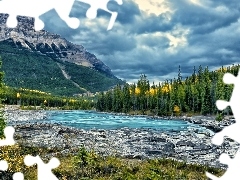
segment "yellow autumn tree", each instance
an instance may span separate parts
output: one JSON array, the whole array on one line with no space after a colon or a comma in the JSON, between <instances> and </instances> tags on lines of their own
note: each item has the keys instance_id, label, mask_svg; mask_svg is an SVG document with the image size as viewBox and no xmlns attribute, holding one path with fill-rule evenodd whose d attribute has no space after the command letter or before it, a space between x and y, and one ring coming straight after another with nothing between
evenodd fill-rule
<instances>
[{"instance_id":1,"label":"yellow autumn tree","mask_svg":"<svg viewBox=\"0 0 240 180\"><path fill-rule=\"evenodd\" d=\"M149 92L151 95L155 95L157 91L156 90L155 88L151 88Z\"/></svg>"},{"instance_id":2,"label":"yellow autumn tree","mask_svg":"<svg viewBox=\"0 0 240 180\"><path fill-rule=\"evenodd\" d=\"M140 88L136 87L135 92L136 94L140 94Z\"/></svg>"},{"instance_id":3,"label":"yellow autumn tree","mask_svg":"<svg viewBox=\"0 0 240 180\"><path fill-rule=\"evenodd\" d=\"M20 98L20 93L17 93L17 98Z\"/></svg>"},{"instance_id":4,"label":"yellow autumn tree","mask_svg":"<svg viewBox=\"0 0 240 180\"><path fill-rule=\"evenodd\" d=\"M180 110L179 106L175 105L174 108L174 110L173 110L176 115L178 116L180 114Z\"/></svg>"},{"instance_id":5,"label":"yellow autumn tree","mask_svg":"<svg viewBox=\"0 0 240 180\"><path fill-rule=\"evenodd\" d=\"M167 84L166 84L162 87L161 91L162 89L162 92L167 93L171 91L171 85Z\"/></svg>"}]
</instances>

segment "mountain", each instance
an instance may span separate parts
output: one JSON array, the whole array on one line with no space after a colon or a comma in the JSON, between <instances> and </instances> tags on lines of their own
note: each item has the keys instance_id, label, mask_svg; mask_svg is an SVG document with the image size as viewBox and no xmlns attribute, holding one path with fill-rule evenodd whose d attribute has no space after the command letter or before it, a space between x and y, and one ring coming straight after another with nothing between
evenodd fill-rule
<instances>
[{"instance_id":1,"label":"mountain","mask_svg":"<svg viewBox=\"0 0 240 180\"><path fill-rule=\"evenodd\" d=\"M81 45L77 45L70 42L58 35L44 30L38 31L34 31L34 19L28 17L18 16L18 26L15 28L10 28L6 27L6 22L8 15L4 14L0 14L0 54L3 63L2 68L5 73L5 84L9 86L27 88L32 89L36 89L58 95L67 95L69 96L86 92L95 92L108 90L108 89L117 84L123 84L124 82L113 75L110 68L107 66L94 55L89 52Z\"/></svg>"}]
</instances>

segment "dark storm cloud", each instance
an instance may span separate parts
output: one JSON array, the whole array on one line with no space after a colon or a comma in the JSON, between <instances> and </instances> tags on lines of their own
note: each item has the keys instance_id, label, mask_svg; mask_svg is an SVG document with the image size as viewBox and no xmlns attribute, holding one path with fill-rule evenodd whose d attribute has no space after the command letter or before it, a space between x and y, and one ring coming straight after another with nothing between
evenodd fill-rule
<instances>
[{"instance_id":1,"label":"dark storm cloud","mask_svg":"<svg viewBox=\"0 0 240 180\"><path fill-rule=\"evenodd\" d=\"M199 33L201 34L213 32L215 30L222 27L228 26L232 23L237 21L239 17L239 12L240 14L239 8L235 8L233 9L229 7L229 4L224 4L217 1L215 2L211 1L212 3L212 7L203 7L195 5L187 0L181 0L177 1L174 1L173 6L172 8L177 9L172 17L172 20L173 24L180 23L185 26L188 26L192 28L194 34L195 33ZM237 1L233 1L236 3L230 3L235 5L235 7L239 7ZM221 4L222 6L219 5Z\"/></svg>"},{"instance_id":2,"label":"dark storm cloud","mask_svg":"<svg viewBox=\"0 0 240 180\"><path fill-rule=\"evenodd\" d=\"M56 12L52 11L42 16L46 23L45 29L60 34L65 38L77 44L81 44L88 50L109 66L117 77L124 79L130 82L137 80L141 74L146 74L150 81L164 81L165 79L176 78L178 73L178 66L181 66L182 75L184 78L192 74L194 65L197 69L201 64L203 68L207 66L211 69L217 68L223 65L229 65L240 61L240 35L240 3L236 0L227 1L225 0L219 0L199 1L202 5L197 5L188 0L166 0L168 3L172 12L167 12L157 15L153 13L149 14L140 10L138 5L132 0L123 0L123 6L118 6L115 2L110 2L108 6L111 10L117 11L119 14L112 30L107 31L107 24L110 18L109 14L101 10L98 11L98 18L91 20L87 19L85 15L89 6L76 1L70 15L79 18L81 22L80 27L75 30L71 29L57 16Z\"/></svg>"},{"instance_id":3,"label":"dark storm cloud","mask_svg":"<svg viewBox=\"0 0 240 180\"><path fill-rule=\"evenodd\" d=\"M144 38L144 36L137 42L143 44L144 44L144 45L152 48L152 49L156 48L160 49L169 47L169 39L166 39L168 38L161 36L163 37L149 36L145 36Z\"/></svg>"},{"instance_id":4,"label":"dark storm cloud","mask_svg":"<svg viewBox=\"0 0 240 180\"><path fill-rule=\"evenodd\" d=\"M141 17L140 20L138 20L137 24L134 29L136 33L140 34L143 33L149 33L161 31L161 32L165 32L171 30L173 28L173 24L169 21L168 22L166 15L169 13L163 13L165 14L158 15L152 14L146 17Z\"/></svg>"},{"instance_id":5,"label":"dark storm cloud","mask_svg":"<svg viewBox=\"0 0 240 180\"><path fill-rule=\"evenodd\" d=\"M127 24L134 24L136 20L137 15L138 16L141 16L141 13L138 6L135 2L129 0L125 0L125 1L123 0L123 3L121 6L117 6L117 7L118 8L112 9L119 13L118 14L117 21L122 24L124 25ZM110 8L112 7L110 6L109 6Z\"/></svg>"},{"instance_id":6,"label":"dark storm cloud","mask_svg":"<svg viewBox=\"0 0 240 180\"><path fill-rule=\"evenodd\" d=\"M40 16L40 18L45 24L44 30L46 30L53 33L58 34L59 34L63 37L71 41L72 39L72 35L79 33L79 30L69 28L65 21L62 20L58 15L55 10L52 10Z\"/></svg>"}]
</instances>

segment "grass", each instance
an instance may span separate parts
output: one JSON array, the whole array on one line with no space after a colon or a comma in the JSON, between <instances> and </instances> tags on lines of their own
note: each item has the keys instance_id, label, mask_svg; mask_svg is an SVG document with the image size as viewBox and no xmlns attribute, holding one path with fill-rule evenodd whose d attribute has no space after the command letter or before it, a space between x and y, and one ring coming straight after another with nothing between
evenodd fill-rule
<instances>
[{"instance_id":1,"label":"grass","mask_svg":"<svg viewBox=\"0 0 240 180\"><path fill-rule=\"evenodd\" d=\"M61 163L59 167L53 170L53 173L61 180L88 180L92 179L97 180L154 180L167 179L165 180L179 179L183 180L185 179L198 180L207 179L204 172L208 171L217 176L221 176L224 172L223 170L192 164L187 164L183 162L167 159L140 160L132 159L127 159L111 156L104 157L97 154L93 151L87 151L83 146L78 149L76 155L70 154L61 154L60 149L42 148L26 146L19 144L15 144L17 145L0 147L0 158L9 161L9 168L7 172L9 176L16 172L23 172L25 179L36 179L37 175L37 166L29 167L23 164L23 160L25 155L29 154L34 156L39 155L46 164L50 159L46 156L53 157L52 153L59 159ZM2 175L0 172L0 180Z\"/></svg>"}]
</instances>

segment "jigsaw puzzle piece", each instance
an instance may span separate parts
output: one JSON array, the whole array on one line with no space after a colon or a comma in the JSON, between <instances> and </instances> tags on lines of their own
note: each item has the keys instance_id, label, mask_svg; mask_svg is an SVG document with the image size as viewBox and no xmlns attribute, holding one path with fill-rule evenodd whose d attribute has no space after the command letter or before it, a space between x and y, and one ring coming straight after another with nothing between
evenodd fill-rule
<instances>
[{"instance_id":1,"label":"jigsaw puzzle piece","mask_svg":"<svg viewBox=\"0 0 240 180\"><path fill-rule=\"evenodd\" d=\"M59 0L56 2L55 9L61 19L65 21L68 26L73 29L74 29L78 28L80 24L80 20L77 18L73 17L69 17L71 11L75 0Z\"/></svg>"},{"instance_id":2,"label":"jigsaw puzzle piece","mask_svg":"<svg viewBox=\"0 0 240 180\"><path fill-rule=\"evenodd\" d=\"M8 165L7 161L3 160L0 160L0 170L2 171L6 171L8 169Z\"/></svg>"},{"instance_id":3,"label":"jigsaw puzzle piece","mask_svg":"<svg viewBox=\"0 0 240 180\"><path fill-rule=\"evenodd\" d=\"M12 126L8 126L6 127L5 127L4 131L5 139L1 140L0 141L0 146L4 146L13 145L15 144L14 137L13 139L15 130Z\"/></svg>"},{"instance_id":4,"label":"jigsaw puzzle piece","mask_svg":"<svg viewBox=\"0 0 240 180\"><path fill-rule=\"evenodd\" d=\"M227 108L228 105L229 107L230 103L224 100L217 100L216 103L217 108L222 111L223 110L226 108Z\"/></svg>"},{"instance_id":5,"label":"jigsaw puzzle piece","mask_svg":"<svg viewBox=\"0 0 240 180\"><path fill-rule=\"evenodd\" d=\"M53 9L55 9L61 19L65 21L69 27L74 28L74 29L78 27L80 23L80 21L76 18L69 17L74 1L75 0L20 0L22 1L16 0L3 0L1 1L0 2L0 12L3 13L9 14L6 24L9 28L15 28L17 25L17 16L24 16L33 17L35 20L34 27L36 31L42 30L44 27L44 23L39 17L43 14Z\"/></svg>"},{"instance_id":6,"label":"jigsaw puzzle piece","mask_svg":"<svg viewBox=\"0 0 240 180\"><path fill-rule=\"evenodd\" d=\"M24 163L28 166L33 166L31 165L37 164L38 170L38 180L47 180L45 179L52 180L58 180L58 178L53 174L51 170L58 167L60 165L60 161L56 158L54 157L48 162L50 163L45 164L39 156L33 157L35 156L27 155L24 159Z\"/></svg>"},{"instance_id":7,"label":"jigsaw puzzle piece","mask_svg":"<svg viewBox=\"0 0 240 180\"><path fill-rule=\"evenodd\" d=\"M13 179L14 180L24 180L24 175L20 172L16 172L18 173L14 173L12 177Z\"/></svg>"},{"instance_id":8,"label":"jigsaw puzzle piece","mask_svg":"<svg viewBox=\"0 0 240 180\"><path fill-rule=\"evenodd\" d=\"M0 163L0 170L2 171L6 171L8 169L8 165L7 161L3 160L1 160ZM20 172L16 173L14 173L12 177L13 179L14 180L24 180L24 177L22 173Z\"/></svg>"},{"instance_id":9,"label":"jigsaw puzzle piece","mask_svg":"<svg viewBox=\"0 0 240 180\"><path fill-rule=\"evenodd\" d=\"M225 136L230 138L234 140L239 143L240 143L240 138L239 133L240 127L240 123L235 123L226 127L222 130L214 135L212 139L212 143L216 145L221 145L223 143L224 139Z\"/></svg>"},{"instance_id":10,"label":"jigsaw puzzle piece","mask_svg":"<svg viewBox=\"0 0 240 180\"><path fill-rule=\"evenodd\" d=\"M217 177L213 175L210 173L206 172L206 176L211 179L214 180L219 180L217 179L226 180L238 180L240 176L239 165L238 167L240 160L240 151L238 150L234 158L230 158L228 154L224 153L220 155L219 161L224 164L228 165L228 169L227 170L221 177Z\"/></svg>"},{"instance_id":11,"label":"jigsaw puzzle piece","mask_svg":"<svg viewBox=\"0 0 240 180\"><path fill-rule=\"evenodd\" d=\"M113 29L112 28L113 26L118 14L117 12L110 11L107 7L107 5L110 0L97 0L99 1L91 0L77 0L79 1L90 5L91 6L88 10L87 9L86 16L91 19L95 19L97 16L97 10L100 9L101 9L111 14L111 16L108 26L107 30ZM123 3L122 0L114 0L120 5L124 4Z\"/></svg>"},{"instance_id":12,"label":"jigsaw puzzle piece","mask_svg":"<svg viewBox=\"0 0 240 180\"><path fill-rule=\"evenodd\" d=\"M229 73L225 74L223 78L224 82L228 84L234 84L234 88L232 94L232 95L229 102L235 118L237 120L235 121L240 123L239 120L240 122L240 115L239 106L240 98L239 94L240 90L240 70L239 68L238 75L236 78L234 75L233 75Z\"/></svg>"},{"instance_id":13,"label":"jigsaw puzzle piece","mask_svg":"<svg viewBox=\"0 0 240 180\"><path fill-rule=\"evenodd\" d=\"M223 78L223 82L226 84L234 84L237 80L237 79L234 75L230 73L225 73L227 74L224 74Z\"/></svg>"}]
</instances>

